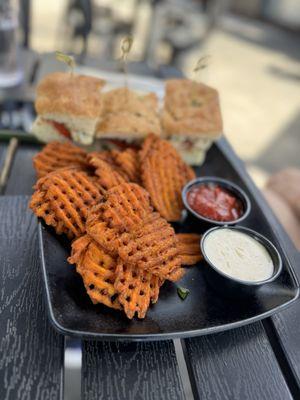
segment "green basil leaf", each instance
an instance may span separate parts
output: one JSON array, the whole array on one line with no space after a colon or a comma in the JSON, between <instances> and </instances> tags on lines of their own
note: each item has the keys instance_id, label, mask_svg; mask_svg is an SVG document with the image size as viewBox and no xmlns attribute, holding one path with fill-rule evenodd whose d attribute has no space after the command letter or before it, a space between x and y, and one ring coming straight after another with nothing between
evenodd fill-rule
<instances>
[{"instance_id":1,"label":"green basil leaf","mask_svg":"<svg viewBox=\"0 0 300 400\"><path fill-rule=\"evenodd\" d=\"M190 292L187 288L179 287L177 287L177 292L179 297L183 300L187 299L186 298Z\"/></svg>"}]
</instances>

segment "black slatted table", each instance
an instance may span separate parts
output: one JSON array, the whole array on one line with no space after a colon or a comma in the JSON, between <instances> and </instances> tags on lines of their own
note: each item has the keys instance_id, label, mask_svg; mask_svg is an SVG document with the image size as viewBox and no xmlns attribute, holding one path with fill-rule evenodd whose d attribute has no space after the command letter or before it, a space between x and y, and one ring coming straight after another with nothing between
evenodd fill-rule
<instances>
[{"instance_id":1,"label":"black slatted table","mask_svg":"<svg viewBox=\"0 0 300 400\"><path fill-rule=\"evenodd\" d=\"M230 400L234 399L269 400L300 399L300 305L299 301L288 309L266 320L241 328L214 335L177 341L176 353L173 341L132 343L82 342L81 398L85 400L107 399L118 400L194 399ZM65 339L50 326L45 307L39 261L39 252L37 240L36 219L28 209L28 202L35 179L31 158L39 149L37 144L0 142L0 172L7 165L7 174L2 180L0 203L0 319L0 400L31 400L64 399L64 361ZM300 278L300 256L295 250L290 240L255 188L252 189L261 202L264 211L279 235L286 251L299 263L296 272ZM249 178L244 171L242 164L233 153L226 141L220 144L250 183ZM184 361L179 358L183 349ZM182 350L177 349L181 342Z\"/></svg>"}]
</instances>

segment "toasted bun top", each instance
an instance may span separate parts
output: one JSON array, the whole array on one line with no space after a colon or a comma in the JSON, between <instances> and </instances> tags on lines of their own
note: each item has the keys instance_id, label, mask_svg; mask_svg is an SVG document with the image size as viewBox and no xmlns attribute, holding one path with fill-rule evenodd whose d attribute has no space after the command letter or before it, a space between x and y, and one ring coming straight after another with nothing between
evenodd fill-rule
<instances>
[{"instance_id":1,"label":"toasted bun top","mask_svg":"<svg viewBox=\"0 0 300 400\"><path fill-rule=\"evenodd\" d=\"M160 123L158 113L158 101L156 96L153 92L142 96L128 89L123 87L103 93L103 110L100 121L97 127L96 132L96 137L120 137L124 136L130 138L144 138L149 132L154 132L158 135L160 135Z\"/></svg>"},{"instance_id":2,"label":"toasted bun top","mask_svg":"<svg viewBox=\"0 0 300 400\"><path fill-rule=\"evenodd\" d=\"M162 122L164 131L167 135L175 134L180 135L201 135L206 134L209 136L214 136L221 133L223 128L218 92L214 89L202 83L198 83L187 79L175 79L166 81L165 90L164 106L162 118Z\"/></svg>"},{"instance_id":3,"label":"toasted bun top","mask_svg":"<svg viewBox=\"0 0 300 400\"><path fill-rule=\"evenodd\" d=\"M112 113L116 113L124 111L131 113L152 114L156 115L158 111L158 101L157 96L153 93L149 93L145 95L140 95L133 91L125 87L121 87L107 92L103 94L103 114Z\"/></svg>"},{"instance_id":4,"label":"toasted bun top","mask_svg":"<svg viewBox=\"0 0 300 400\"><path fill-rule=\"evenodd\" d=\"M37 95L35 103L35 107L38 114L51 113L67 113L76 116L95 118L102 112L102 100L100 92L101 89L105 83L105 81L94 77L74 74L74 76L67 72L55 72L44 77L37 87Z\"/></svg>"},{"instance_id":5,"label":"toasted bun top","mask_svg":"<svg viewBox=\"0 0 300 400\"><path fill-rule=\"evenodd\" d=\"M101 138L118 138L122 139L127 138L143 139L145 137L151 132L152 132L160 136L161 132L160 122L158 118L146 118L140 117L131 113L125 112L121 112L117 114L111 114L104 119L99 122L96 129L96 137Z\"/></svg>"}]
</instances>

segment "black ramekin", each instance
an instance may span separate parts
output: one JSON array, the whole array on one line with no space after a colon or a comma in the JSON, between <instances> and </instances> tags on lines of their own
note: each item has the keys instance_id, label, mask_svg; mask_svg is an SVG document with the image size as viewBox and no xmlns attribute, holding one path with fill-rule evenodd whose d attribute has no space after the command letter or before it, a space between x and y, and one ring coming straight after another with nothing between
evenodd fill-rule
<instances>
[{"instance_id":1,"label":"black ramekin","mask_svg":"<svg viewBox=\"0 0 300 400\"><path fill-rule=\"evenodd\" d=\"M186 184L182 191L182 199L185 207L190 215L205 224L205 227L208 228L215 225L221 226L228 225L234 225L239 223L245 219L249 214L251 209L251 203L249 198L245 192L237 185L225 179L217 177L211 176L204 177L199 177L191 181ZM187 198L187 194L193 186L198 186L204 184L210 184L208 183L216 184L220 186L228 191L238 198L241 202L243 206L244 211L242 216L236 220L228 221L219 221L207 218L198 213L192 209L188 203Z\"/></svg>"},{"instance_id":2,"label":"black ramekin","mask_svg":"<svg viewBox=\"0 0 300 400\"><path fill-rule=\"evenodd\" d=\"M264 236L251 229L239 226L224 226L222 227L216 227L212 228L205 233L202 238L200 244L203 256L207 264L203 270L209 284L220 293L227 297L245 296L254 294L263 285L273 282L280 275L282 268L282 259L276 247ZM274 268L272 276L266 280L254 282L238 279L230 276L224 273L214 266L206 255L204 247L204 242L210 233L215 230L219 230L224 229L235 230L249 235L263 245L269 253L273 262Z\"/></svg>"}]
</instances>

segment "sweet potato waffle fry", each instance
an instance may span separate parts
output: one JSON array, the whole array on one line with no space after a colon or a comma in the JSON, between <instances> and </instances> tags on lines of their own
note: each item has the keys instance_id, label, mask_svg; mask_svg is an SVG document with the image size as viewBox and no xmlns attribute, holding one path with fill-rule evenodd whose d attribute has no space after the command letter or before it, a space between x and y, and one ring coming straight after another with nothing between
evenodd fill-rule
<instances>
[{"instance_id":1,"label":"sweet potato waffle fry","mask_svg":"<svg viewBox=\"0 0 300 400\"><path fill-rule=\"evenodd\" d=\"M144 318L151 302L154 303L157 301L161 284L160 278L148 272L141 270L136 267L123 264L121 260L119 260L116 270L116 278L114 286L118 294L118 301L121 303L128 318L132 319L137 312L138 318Z\"/></svg>"},{"instance_id":2,"label":"sweet potato waffle fry","mask_svg":"<svg viewBox=\"0 0 300 400\"><path fill-rule=\"evenodd\" d=\"M129 148L123 151L112 150L111 154L113 159L115 163L127 176L130 182L135 182L140 183L140 165L138 153L135 149Z\"/></svg>"},{"instance_id":3,"label":"sweet potato waffle fry","mask_svg":"<svg viewBox=\"0 0 300 400\"><path fill-rule=\"evenodd\" d=\"M110 149L105 151L97 151L88 153L88 159L97 158L102 160L110 164L113 164L116 168L116 166L114 163L113 157L112 157Z\"/></svg>"},{"instance_id":4,"label":"sweet potato waffle fry","mask_svg":"<svg viewBox=\"0 0 300 400\"><path fill-rule=\"evenodd\" d=\"M178 249L182 262L182 264L187 266L189 265L193 265L200 261L203 257L201 253L200 246L200 242L201 236L197 234L189 233L184 233L178 234L176 236L178 240Z\"/></svg>"},{"instance_id":5,"label":"sweet potato waffle fry","mask_svg":"<svg viewBox=\"0 0 300 400\"><path fill-rule=\"evenodd\" d=\"M75 239L72 244L72 252L68 262L76 264L76 270L82 277L86 291L94 304L101 303L111 308L123 310L128 318L144 318L150 304L157 301L160 288L165 280L176 281L182 277L185 271L181 265L192 265L201 259L199 244L199 236L195 234L176 234L168 221L176 221L180 219L182 207L181 190L185 183L194 177L194 172L183 162L175 149L167 142L150 133L139 151L134 148L88 153L71 145L57 144L64 147L63 162L54 157L55 144L49 145L33 160L38 173L44 175L37 183L30 204L31 209L59 234L65 233L70 239ZM49 160L49 147L55 161L51 164ZM66 166L56 170L61 165Z\"/></svg>"},{"instance_id":6,"label":"sweet potato waffle fry","mask_svg":"<svg viewBox=\"0 0 300 400\"><path fill-rule=\"evenodd\" d=\"M150 202L150 198L148 192L140 186L134 183L123 183L107 191L107 192L100 206L102 213L101 218L108 223L110 227L117 227L119 231L128 229L133 226L141 223L146 215L153 211Z\"/></svg>"},{"instance_id":7,"label":"sweet potato waffle fry","mask_svg":"<svg viewBox=\"0 0 300 400\"><path fill-rule=\"evenodd\" d=\"M177 244L177 240L173 228L157 213L151 213L145 218L143 222L135 227L128 233L123 233L120 238L120 244L118 249L118 253L120 257L126 264L135 265L139 268L152 273L158 276L162 279L176 280L183 275L184 271L178 271L178 275L172 275L173 272L181 267L181 260L178 253Z\"/></svg>"},{"instance_id":8,"label":"sweet potato waffle fry","mask_svg":"<svg viewBox=\"0 0 300 400\"><path fill-rule=\"evenodd\" d=\"M69 263L76 264L76 270L82 276L83 282L89 296L94 304L101 303L109 307L117 309L123 308L128 318L132 319L135 314L140 318L144 318L151 301L153 304L157 301L160 287L163 282L157 277L145 271L137 269L136 267L124 265L121 261L114 258L107 254L100 245L95 242L89 235L84 235L72 243L72 251L71 255L68 259Z\"/></svg>"},{"instance_id":9,"label":"sweet potato waffle fry","mask_svg":"<svg viewBox=\"0 0 300 400\"><path fill-rule=\"evenodd\" d=\"M46 145L37 155L33 157L33 165L39 179L49 173L61 168L70 166L77 167L84 170L88 169L87 157L87 153L81 148L70 143L51 142Z\"/></svg>"},{"instance_id":10,"label":"sweet potato waffle fry","mask_svg":"<svg viewBox=\"0 0 300 400\"><path fill-rule=\"evenodd\" d=\"M120 236L119 232L115 229L108 226L108 224L100 219L94 220L93 224L90 223L90 219L89 217L86 225L87 233L103 248L111 255L118 258L118 248L120 244Z\"/></svg>"},{"instance_id":11,"label":"sweet potato waffle fry","mask_svg":"<svg viewBox=\"0 0 300 400\"><path fill-rule=\"evenodd\" d=\"M92 239L89 235L85 234L72 242L72 248L70 257L68 258L68 262L71 264L79 264L81 261L86 251L92 240Z\"/></svg>"},{"instance_id":12,"label":"sweet potato waffle fry","mask_svg":"<svg viewBox=\"0 0 300 400\"><path fill-rule=\"evenodd\" d=\"M183 207L181 195L182 188L187 182L195 177L194 171L184 163L172 145L166 141L158 139L154 135L150 135L145 141L140 153L142 183L149 193L153 204L157 211L165 218L169 221L176 221L180 220Z\"/></svg>"},{"instance_id":13,"label":"sweet potato waffle fry","mask_svg":"<svg viewBox=\"0 0 300 400\"><path fill-rule=\"evenodd\" d=\"M101 202L90 210L87 222L87 232L111 254L116 256L118 254L117 250L120 245L121 235L124 232L141 223L146 215L152 212L152 208L150 205L148 193L142 188L136 184L132 183L124 183L113 188L107 191Z\"/></svg>"},{"instance_id":14,"label":"sweet potato waffle fry","mask_svg":"<svg viewBox=\"0 0 300 400\"><path fill-rule=\"evenodd\" d=\"M101 186L107 190L113 187L128 181L128 178L125 173L124 173L111 164L98 157L94 156L92 157L88 157L89 163L91 166L95 168L95 173L97 177L98 181Z\"/></svg>"},{"instance_id":15,"label":"sweet potato waffle fry","mask_svg":"<svg viewBox=\"0 0 300 400\"><path fill-rule=\"evenodd\" d=\"M73 242L72 247L72 256L67 260L71 263L76 262L76 270L81 276L87 292L91 300L95 304L100 303L115 309L122 309L118 299L118 294L114 286L116 277L116 260L109 255L95 242L91 239L85 238L80 238ZM82 254L78 257L78 251ZM79 251L78 248L82 248Z\"/></svg>"},{"instance_id":16,"label":"sweet potato waffle fry","mask_svg":"<svg viewBox=\"0 0 300 400\"><path fill-rule=\"evenodd\" d=\"M96 161L100 159L108 164L112 169L123 177L125 181L134 182L140 182L140 175L139 160L138 151L132 148L128 148L122 151L116 150L95 152L89 153L88 158L93 167L97 169L97 164L99 164L98 168L100 168L98 173L101 174L101 169L104 168L103 164Z\"/></svg>"},{"instance_id":17,"label":"sweet potato waffle fry","mask_svg":"<svg viewBox=\"0 0 300 400\"><path fill-rule=\"evenodd\" d=\"M152 151L158 148L160 140L161 140L159 137L153 134L149 134L144 141L142 146L139 152L139 158L141 163L144 162L145 158L149 155L150 151Z\"/></svg>"},{"instance_id":18,"label":"sweet potato waffle fry","mask_svg":"<svg viewBox=\"0 0 300 400\"><path fill-rule=\"evenodd\" d=\"M31 197L30 207L37 216L43 218L47 225L53 226L57 234L65 233L70 239L81 236L85 231L85 226L88 210L100 200L102 196L99 188L87 174L72 168L64 168L47 175L38 181L35 188L35 192Z\"/></svg>"},{"instance_id":19,"label":"sweet potato waffle fry","mask_svg":"<svg viewBox=\"0 0 300 400\"><path fill-rule=\"evenodd\" d=\"M157 213L152 212L147 192L137 184L131 183L126 183L108 190L100 204L92 209L88 218L87 225L87 232L102 246L111 254L115 256L118 254L124 263L137 266L158 276L163 279L169 279L176 280L183 275L183 270L180 270L181 263L177 247L177 241L174 230L168 222ZM178 274L173 273L176 269Z\"/></svg>"}]
</instances>

